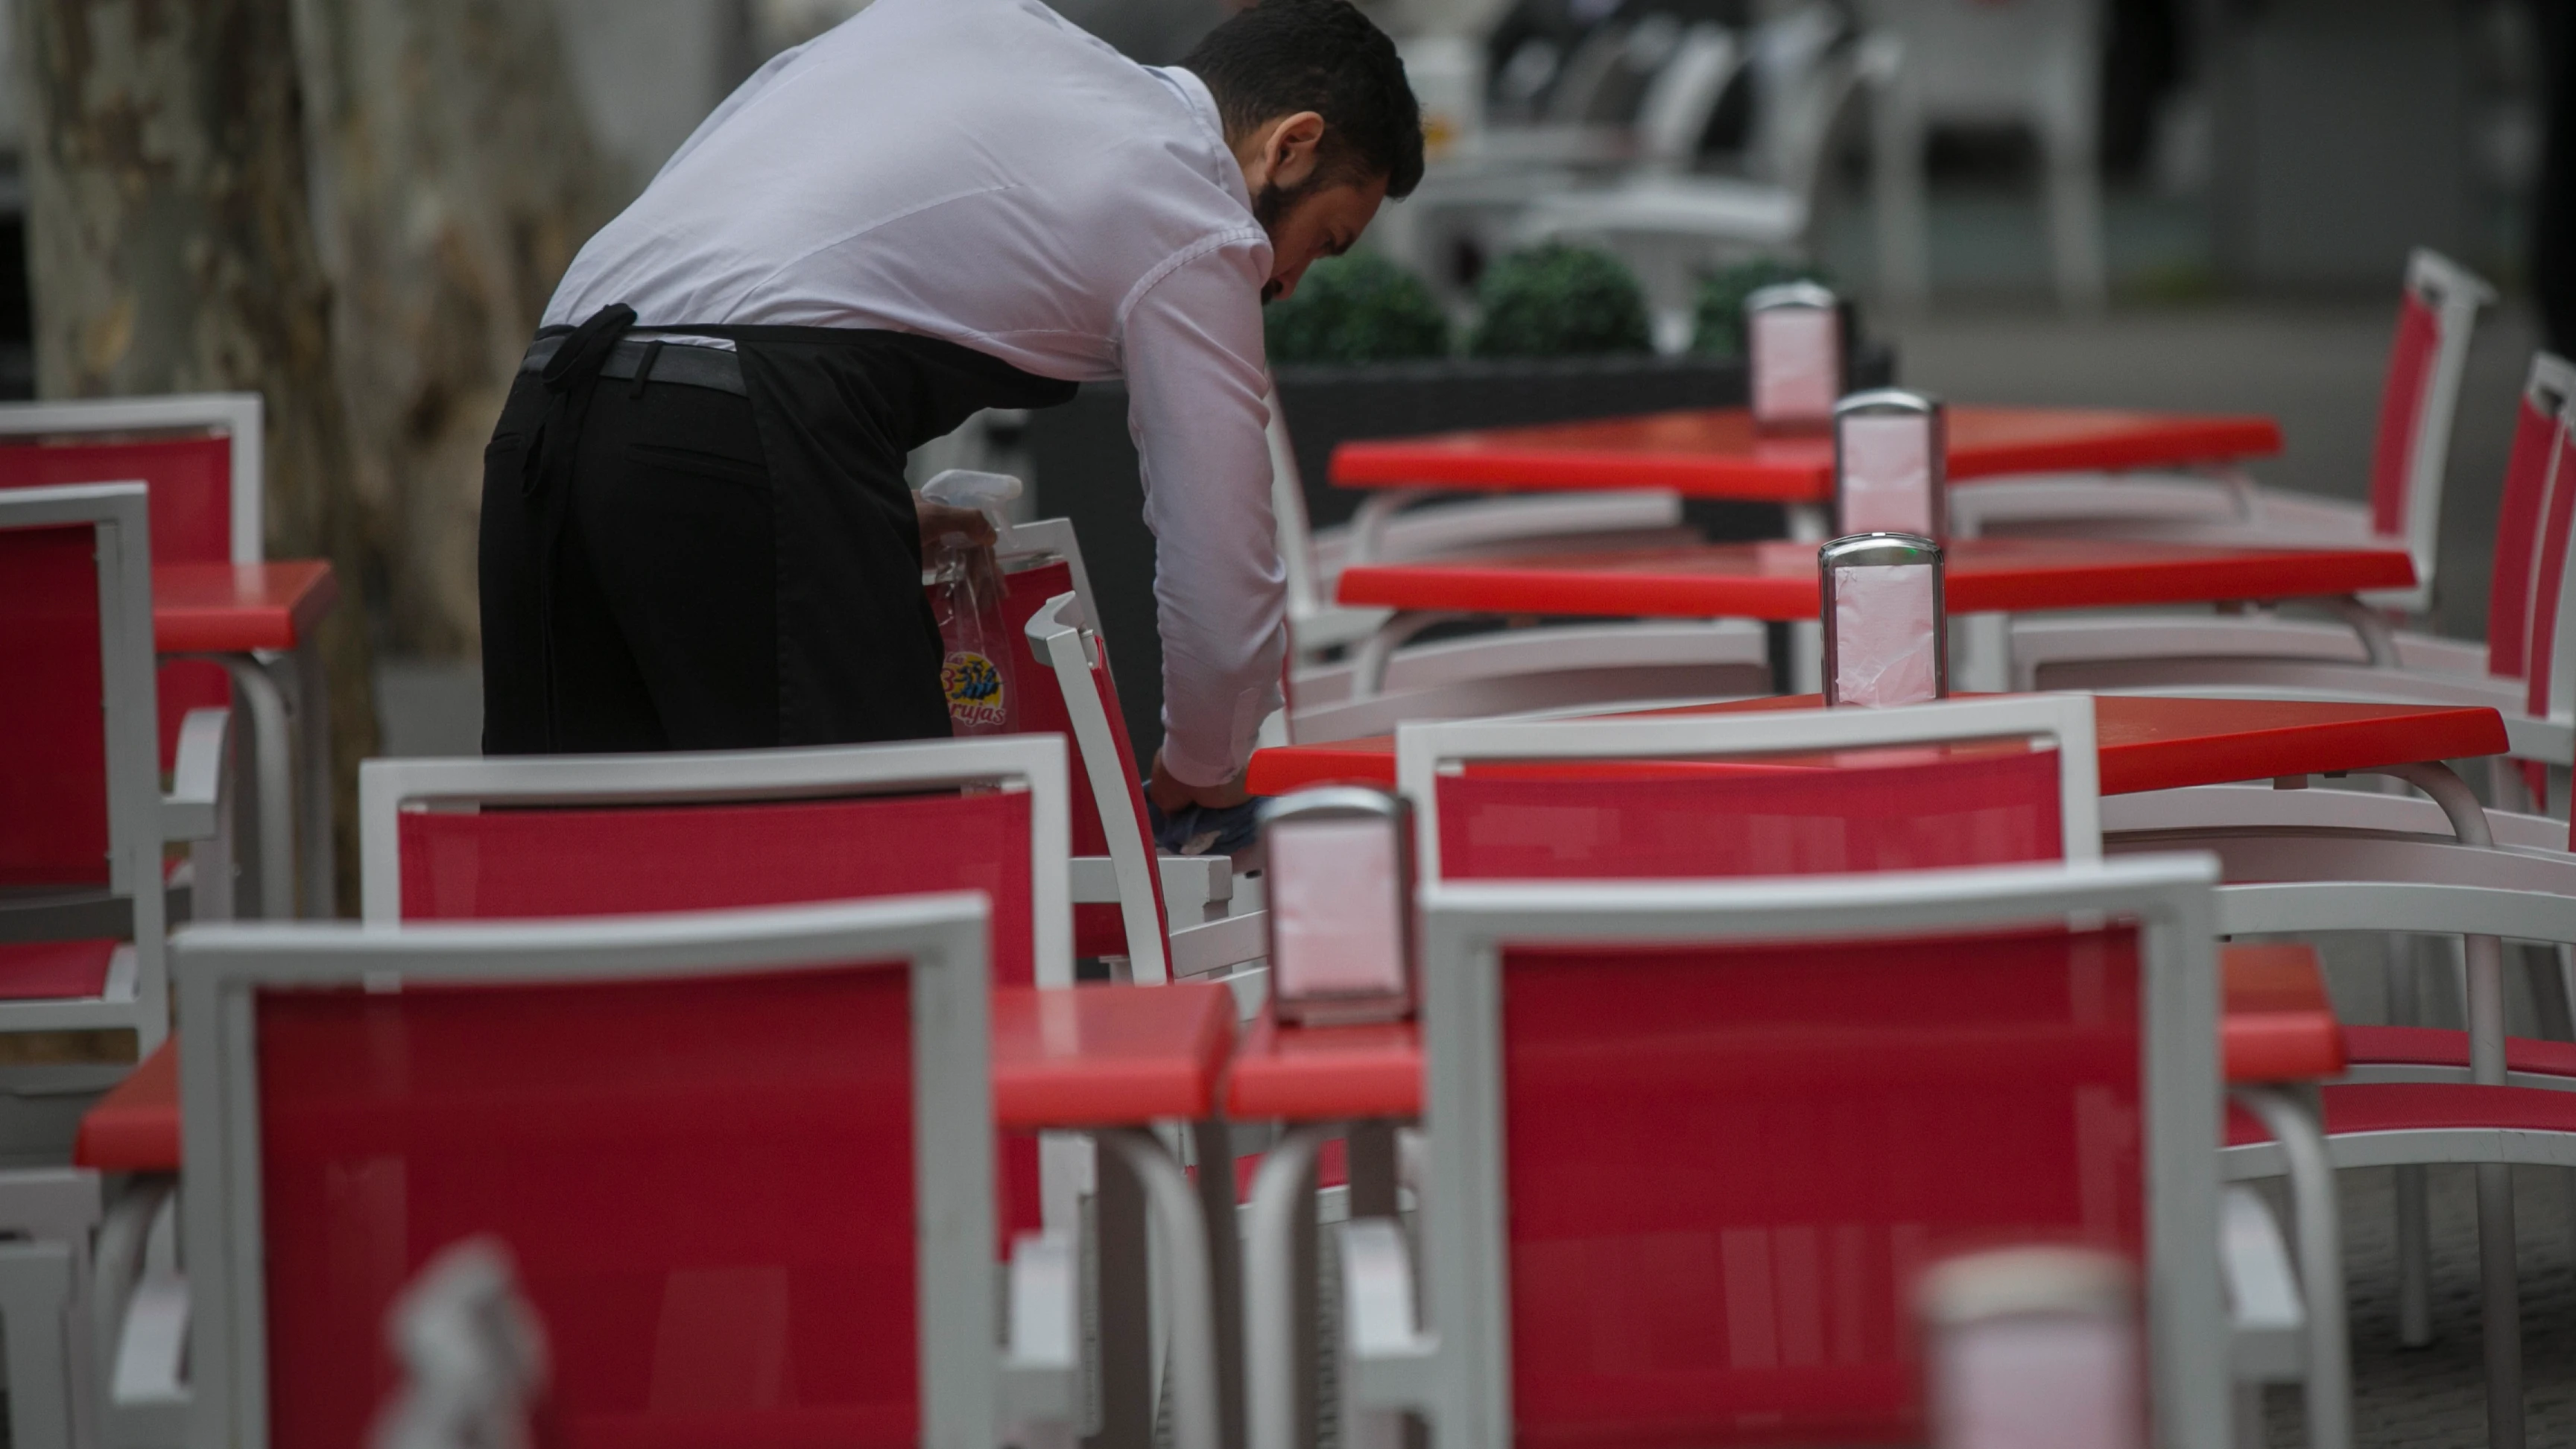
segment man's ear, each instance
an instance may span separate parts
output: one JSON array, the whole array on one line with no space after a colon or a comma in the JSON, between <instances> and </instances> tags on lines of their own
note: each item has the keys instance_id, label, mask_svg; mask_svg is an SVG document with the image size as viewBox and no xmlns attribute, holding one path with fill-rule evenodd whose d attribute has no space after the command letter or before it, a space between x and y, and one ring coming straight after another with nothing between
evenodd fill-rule
<instances>
[{"instance_id":1,"label":"man's ear","mask_svg":"<svg viewBox=\"0 0 2576 1449\"><path fill-rule=\"evenodd\" d=\"M1275 124L1262 150L1267 184L1291 191L1309 181L1316 172L1318 150L1327 125L1319 113L1302 110L1283 118Z\"/></svg>"}]
</instances>

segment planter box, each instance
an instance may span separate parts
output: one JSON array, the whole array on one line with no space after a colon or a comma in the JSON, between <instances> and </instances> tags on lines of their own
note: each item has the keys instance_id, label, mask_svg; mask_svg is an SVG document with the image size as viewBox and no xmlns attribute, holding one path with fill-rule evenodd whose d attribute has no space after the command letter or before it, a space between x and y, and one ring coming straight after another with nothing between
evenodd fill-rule
<instances>
[{"instance_id":1,"label":"planter box","mask_svg":"<svg viewBox=\"0 0 2576 1449\"><path fill-rule=\"evenodd\" d=\"M1341 441L1742 404L1748 392L1743 362L1693 357L1622 357L1591 359L1465 359L1339 367L1285 366L1276 373L1297 454L1311 521L1318 529L1350 518L1364 494L1329 486L1327 463ZM1114 649L1121 700L1142 767L1160 738L1161 656L1153 596L1153 539L1142 523L1137 457L1127 430L1127 394L1122 384L1085 384L1072 404L1031 413L1028 430L1037 516L1072 519L1098 600L1101 628ZM1772 505L1691 503L1687 516L1714 539L1779 537L1781 510ZM1855 388L1893 382L1893 356L1883 347L1862 350L1853 367Z\"/></svg>"}]
</instances>

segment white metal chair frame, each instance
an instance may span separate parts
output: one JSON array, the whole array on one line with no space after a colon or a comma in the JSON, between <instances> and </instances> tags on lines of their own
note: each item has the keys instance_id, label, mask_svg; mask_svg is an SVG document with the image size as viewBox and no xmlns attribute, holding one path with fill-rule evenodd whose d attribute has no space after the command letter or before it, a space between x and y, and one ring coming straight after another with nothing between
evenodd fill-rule
<instances>
[{"instance_id":1,"label":"white metal chair frame","mask_svg":"<svg viewBox=\"0 0 2576 1449\"><path fill-rule=\"evenodd\" d=\"M985 901L975 892L794 908L530 924L446 923L391 932L352 925L233 925L191 929L176 944L184 966L182 1101L191 1182L182 1217L198 1311L191 1342L197 1402L188 1442L201 1447L266 1443L268 1420L255 998L263 988L383 989L386 983L569 984L698 978L884 963L909 973L913 1006L914 1123L923 1442L990 1445L1009 1420L1079 1414L1079 1329L1071 1294L1055 1296L1053 1321L1040 1322L1036 1303L1013 1301L1009 1350L995 1294L953 1291L958 1284L987 1280L994 1234ZM1068 1286L1064 1263L1022 1265L1014 1254L1014 1290Z\"/></svg>"},{"instance_id":2,"label":"white metal chair frame","mask_svg":"<svg viewBox=\"0 0 2576 1449\"><path fill-rule=\"evenodd\" d=\"M1681 500L1667 489L1481 499L1404 512L1439 492L1399 487L1372 492L1349 525L1312 531L1282 405L1275 390L1269 398L1273 510L1286 577L1292 652L1286 735L1301 743L1383 732L1397 719L1462 717L1645 696L1768 692L1768 632L1748 621L1649 621L1556 625L1411 646L1378 632L1394 615L1388 609L1338 605L1331 597L1343 566L1505 548L1554 547L1570 539L1589 547L1682 539ZM1354 650L1350 659L1326 661L1338 649Z\"/></svg>"},{"instance_id":3,"label":"white metal chair frame","mask_svg":"<svg viewBox=\"0 0 2576 1449\"><path fill-rule=\"evenodd\" d=\"M2468 941L2470 1080L2493 1087L2527 1086L2507 1073L2499 937L2563 947L2576 943L2576 898L2565 890L2504 889L2490 883L2378 880L2288 881L2226 887L2218 892L2219 929L2228 935L2344 931L2456 934ZM2576 1133L2477 1125L2334 1134L2324 1141L2333 1168L2467 1163L2476 1165L2488 1434L2497 1443L2520 1442L2523 1422L2520 1320L2511 1166L2576 1167ZM2296 1150L2276 1141L2225 1148L2227 1178L2241 1182L2294 1169Z\"/></svg>"},{"instance_id":4,"label":"white metal chair frame","mask_svg":"<svg viewBox=\"0 0 2576 1449\"><path fill-rule=\"evenodd\" d=\"M260 914L277 919L294 915L299 882L307 916L331 915L333 857L327 686L315 641L304 640L290 654L217 654L202 656L225 668L240 699L252 748L258 852L251 865ZM230 557L235 565L264 562L264 414L261 394L243 392L0 404L0 438L205 429L229 441Z\"/></svg>"},{"instance_id":5,"label":"white metal chair frame","mask_svg":"<svg viewBox=\"0 0 2576 1449\"><path fill-rule=\"evenodd\" d=\"M1233 895L1229 863L1225 857L1161 857L1139 823L1133 807L1140 786L1121 773L1112 725L1092 682L1091 669L1098 657L1095 633L1071 619L1084 608L1077 594L1058 595L1032 615L1026 631L1030 649L1054 675L1075 732L1073 744L1098 807L1109 848L1107 880L1097 871L1080 872L1075 880L1074 899L1081 902L1115 902L1120 906L1133 981L1151 983L1223 973L1260 960L1266 950L1264 918L1258 908L1228 912ZM1166 911L1176 902L1198 905L1205 918L1192 923L1175 911L1167 938L1155 911L1155 872L1164 882Z\"/></svg>"},{"instance_id":6,"label":"white metal chair frame","mask_svg":"<svg viewBox=\"0 0 2576 1449\"><path fill-rule=\"evenodd\" d=\"M2151 1280L2149 1340L2162 1443L2218 1449L2227 1443L2228 1332L2219 1260L2220 1198L2213 1134L2218 1112L2217 985L2209 861L2181 857L2147 861L1729 882L1431 883L1424 890L1430 1180L1441 1186L1422 1203L1423 1288L1417 1293L1404 1231L1388 1219L1353 1222L1342 1231L1345 1427L1400 1411L1427 1416L1443 1442L1502 1444L1511 1440L1509 1291L1506 1285L1499 1030L1501 953L1508 945L1644 945L1908 936L2050 920L2137 919L2142 932ZM1250 1243L1253 1314L1246 1337L1255 1449L1283 1449L1291 1440L1294 1368L1282 1291L1288 1286L1284 1234L1266 1233L1259 1188Z\"/></svg>"},{"instance_id":7,"label":"white metal chair frame","mask_svg":"<svg viewBox=\"0 0 2576 1449\"><path fill-rule=\"evenodd\" d=\"M1441 880L1437 778L1474 760L1650 759L1719 754L1799 753L2022 736L2046 742L2057 757L2064 859L2083 862L2100 856L2100 813L2093 702L2089 696L2068 694L1989 699L1960 699L1894 709L1847 708L1589 719L1418 723L1399 727L1396 746L1398 786L1418 812L1422 880Z\"/></svg>"},{"instance_id":8,"label":"white metal chair frame","mask_svg":"<svg viewBox=\"0 0 2576 1449\"><path fill-rule=\"evenodd\" d=\"M1111 857L1076 857L1071 864L1071 899L1078 904L1121 904L1123 915L1132 920L1134 908L1151 913L1152 897L1145 877L1130 866L1122 873L1115 845L1129 830L1107 802L1130 800L1137 785L1127 781L1115 795L1100 794L1102 777L1094 758L1111 763L1106 775L1115 777L1115 749L1106 715L1084 702L1091 698L1087 681L1079 695L1033 632L1029 644L1039 663L1055 670L1077 731L1076 744L1102 814L1104 832L1113 845ZM1160 856L1156 859L1166 906L1178 930L1223 923L1236 911L1237 883L1228 857ZM1060 617L1061 622L1096 633L1098 613L1072 521L1059 518L1015 524L996 542L997 557L1005 563L1048 556L1067 563L1075 587ZM1202 937L1192 961L1205 962L1207 952L1236 950L1242 940L1239 931L1219 946L1215 935ZM1152 853L1149 844L1138 844L1140 856Z\"/></svg>"},{"instance_id":9,"label":"white metal chair frame","mask_svg":"<svg viewBox=\"0 0 2576 1449\"><path fill-rule=\"evenodd\" d=\"M2105 687L2166 682L2211 671L2241 671L2259 666L2237 662L2260 659L2264 673L2294 683L2304 680L2367 684L2369 676L2353 673L2358 666L2485 683L2490 679L2485 645L2408 630L2388 630L2384 642L2356 632L2353 619L2335 624L2260 613L2247 615L2166 615L2027 619L2013 621L2011 642L2013 677L2023 688L2035 685L2041 672L2073 668ZM2560 429L2576 424L2576 364L2543 351L2533 356L2522 392L2522 405L2559 420ZM2538 540L2497 538L2498 555L2516 547L2537 550ZM2544 496L2561 482L2544 483Z\"/></svg>"},{"instance_id":10,"label":"white metal chair frame","mask_svg":"<svg viewBox=\"0 0 2576 1449\"><path fill-rule=\"evenodd\" d=\"M2223 468L2213 476L2140 473L2047 475L1989 481L1953 494L1954 524L1966 533L2026 525L2048 531L2098 533L2217 543L2351 541L2375 537L2371 504L2255 485ZM2400 538L2414 563L2416 586L2365 595L2368 603L2417 616L2429 610L2436 584L2440 515L2456 409L2478 312L2498 297L2493 288L2458 263L2420 247L2409 258L2404 287L2434 310L2439 335L2434 359L2420 397L2406 469L2406 517Z\"/></svg>"}]
</instances>

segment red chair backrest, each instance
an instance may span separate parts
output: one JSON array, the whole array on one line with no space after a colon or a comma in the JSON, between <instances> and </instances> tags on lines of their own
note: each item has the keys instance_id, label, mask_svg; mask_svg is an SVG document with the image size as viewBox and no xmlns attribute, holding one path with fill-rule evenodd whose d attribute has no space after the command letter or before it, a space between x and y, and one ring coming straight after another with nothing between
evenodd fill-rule
<instances>
[{"instance_id":1,"label":"red chair backrest","mask_svg":"<svg viewBox=\"0 0 2576 1449\"><path fill-rule=\"evenodd\" d=\"M2406 534L2410 499L2412 455L2440 346L2440 326L2437 311L2410 288L2404 291L2381 400L2372 465L2370 498L2374 533L2399 538Z\"/></svg>"},{"instance_id":2,"label":"red chair backrest","mask_svg":"<svg viewBox=\"0 0 2576 1449\"><path fill-rule=\"evenodd\" d=\"M703 804L405 811L400 817L401 913L405 920L540 918L752 907L966 889L984 890L992 900L992 977L997 986L1028 986L1034 983L1030 800L1024 792L993 792Z\"/></svg>"},{"instance_id":3,"label":"red chair backrest","mask_svg":"<svg viewBox=\"0 0 2576 1449\"><path fill-rule=\"evenodd\" d=\"M1449 879L1668 879L1917 869L2056 860L2063 856L2061 783L2056 755L2016 744L1877 748L1803 760L1474 762L1437 780L1440 872Z\"/></svg>"},{"instance_id":4,"label":"red chair backrest","mask_svg":"<svg viewBox=\"0 0 2576 1449\"><path fill-rule=\"evenodd\" d=\"M0 444L0 488L142 480L148 489L154 564L227 563L233 558L231 444L225 436L195 433L161 437L16 441ZM162 767L173 765L179 724L191 708L227 706L231 697L229 681L220 665L180 659L161 667L158 686Z\"/></svg>"},{"instance_id":5,"label":"red chair backrest","mask_svg":"<svg viewBox=\"0 0 2576 1449\"><path fill-rule=\"evenodd\" d=\"M280 1449L342 1449L360 1443L397 1379L382 1329L385 1307L431 1255L462 1238L489 1233L505 1241L550 1341L553 1388L540 1438L564 1445L914 1446L918 1435L910 1005L905 970L854 965L846 969L648 983L263 992L257 1004L270 1441Z\"/></svg>"},{"instance_id":6,"label":"red chair backrest","mask_svg":"<svg viewBox=\"0 0 2576 1449\"><path fill-rule=\"evenodd\" d=\"M2502 678L2528 678L2526 657L2536 599L2532 588L2536 569L2562 566L2568 544L2563 529L2554 535L2543 527L2549 501L2552 456L2562 424L2557 412L2526 391L2519 396L2515 428L2500 504L2488 617L2489 673Z\"/></svg>"},{"instance_id":7,"label":"red chair backrest","mask_svg":"<svg viewBox=\"0 0 2576 1449\"><path fill-rule=\"evenodd\" d=\"M983 890L991 900L991 978L996 987L1034 985L1034 915L1030 797L1020 791L694 805L406 811L400 816L401 915L406 920L536 918L749 907L968 889ZM1037 1228L1041 1219L1034 1139L1006 1139L1000 1165L1003 1234Z\"/></svg>"},{"instance_id":8,"label":"red chair backrest","mask_svg":"<svg viewBox=\"0 0 2576 1449\"><path fill-rule=\"evenodd\" d=\"M1911 1297L1916 1271L1948 1252L2009 1242L2072 1241L2144 1256L2138 940L2125 926L2096 933L2035 932L1911 941L1638 951L1507 950L1502 963L1502 1084L1515 1443L1524 1448L1920 1442L1923 1430Z\"/></svg>"},{"instance_id":9,"label":"red chair backrest","mask_svg":"<svg viewBox=\"0 0 2576 1449\"><path fill-rule=\"evenodd\" d=\"M109 807L96 530L83 526L0 529L0 725L0 888L105 885L109 880Z\"/></svg>"},{"instance_id":10,"label":"red chair backrest","mask_svg":"<svg viewBox=\"0 0 2576 1449\"><path fill-rule=\"evenodd\" d=\"M2529 613L2528 642L2525 652L2526 708L2531 714L2547 715L2557 664L2555 656L2561 597L2567 582L2571 529L2576 529L2576 428L2561 426L2550 445L2541 528L2542 543L2534 567Z\"/></svg>"}]
</instances>

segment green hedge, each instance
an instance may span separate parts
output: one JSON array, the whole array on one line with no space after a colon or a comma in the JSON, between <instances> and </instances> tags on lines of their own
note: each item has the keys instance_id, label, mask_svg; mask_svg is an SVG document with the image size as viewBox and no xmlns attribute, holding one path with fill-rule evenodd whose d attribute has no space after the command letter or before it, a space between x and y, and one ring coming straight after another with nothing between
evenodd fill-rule
<instances>
[{"instance_id":1,"label":"green hedge","mask_svg":"<svg viewBox=\"0 0 2576 1449\"><path fill-rule=\"evenodd\" d=\"M1380 254L1365 252L1315 262L1291 296L1266 308L1265 320L1268 356L1274 364L1347 364L1443 357L1450 351L1449 320L1426 282Z\"/></svg>"},{"instance_id":2,"label":"green hedge","mask_svg":"<svg viewBox=\"0 0 2576 1449\"><path fill-rule=\"evenodd\" d=\"M1644 296L1635 276L1623 262L1607 252L1556 243L1501 258L1487 269L1477 288L1481 317L1469 351L1481 357L1566 357L1646 353L1653 350Z\"/></svg>"},{"instance_id":3,"label":"green hedge","mask_svg":"<svg viewBox=\"0 0 2576 1449\"><path fill-rule=\"evenodd\" d=\"M1739 357L1744 354L1746 334L1743 311L1747 297L1765 287L1795 281L1811 281L1831 287L1831 278L1822 269L1805 264L1763 258L1731 266L1703 279L1694 308L1694 328L1690 352L1717 357Z\"/></svg>"}]
</instances>

